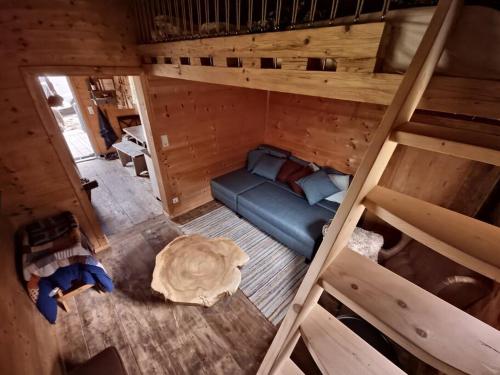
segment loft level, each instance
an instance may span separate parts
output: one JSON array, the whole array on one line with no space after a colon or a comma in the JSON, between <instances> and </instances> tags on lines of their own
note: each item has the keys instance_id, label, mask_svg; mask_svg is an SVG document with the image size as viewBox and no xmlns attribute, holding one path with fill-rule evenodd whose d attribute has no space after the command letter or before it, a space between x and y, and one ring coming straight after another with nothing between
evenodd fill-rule
<instances>
[{"instance_id":1,"label":"loft level","mask_svg":"<svg viewBox=\"0 0 500 375\"><path fill-rule=\"evenodd\" d=\"M151 75L210 83L282 92L385 105L389 105L403 77L401 74L379 72L379 66L388 52L384 49L385 41L391 31L384 21L375 23L352 25L348 28L340 26L288 31L277 33L265 33L142 45L138 46L144 62L144 69ZM420 109L490 118L500 118L500 81L435 75L419 104Z\"/></svg>"}]
</instances>

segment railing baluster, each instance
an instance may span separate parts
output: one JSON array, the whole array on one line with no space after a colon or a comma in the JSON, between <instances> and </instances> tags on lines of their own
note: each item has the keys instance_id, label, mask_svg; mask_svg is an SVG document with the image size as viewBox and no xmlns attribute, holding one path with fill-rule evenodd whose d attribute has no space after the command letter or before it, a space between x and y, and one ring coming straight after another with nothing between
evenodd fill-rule
<instances>
[{"instance_id":1,"label":"railing baluster","mask_svg":"<svg viewBox=\"0 0 500 375\"><path fill-rule=\"evenodd\" d=\"M180 17L180 12L179 7L178 0L174 0L174 10L176 22L176 25L179 36L180 36L181 32Z\"/></svg>"},{"instance_id":2,"label":"railing baluster","mask_svg":"<svg viewBox=\"0 0 500 375\"><path fill-rule=\"evenodd\" d=\"M237 1L236 8L236 33L239 33L241 29L241 0L235 0Z\"/></svg>"},{"instance_id":3,"label":"railing baluster","mask_svg":"<svg viewBox=\"0 0 500 375\"><path fill-rule=\"evenodd\" d=\"M248 0L248 18L247 22L248 32L250 32L252 31L253 15L253 0Z\"/></svg>"},{"instance_id":4,"label":"railing baluster","mask_svg":"<svg viewBox=\"0 0 500 375\"><path fill-rule=\"evenodd\" d=\"M298 8L298 0L293 0L292 18L291 23L291 28L295 28L297 18Z\"/></svg>"},{"instance_id":5,"label":"railing baluster","mask_svg":"<svg viewBox=\"0 0 500 375\"><path fill-rule=\"evenodd\" d=\"M267 6L267 0L262 0L261 3L261 22L260 27L261 31L264 31L266 29L265 24L266 26Z\"/></svg>"},{"instance_id":6,"label":"railing baluster","mask_svg":"<svg viewBox=\"0 0 500 375\"><path fill-rule=\"evenodd\" d=\"M226 23L226 34L229 34L230 30L230 9L229 0L225 0L225 5Z\"/></svg>"},{"instance_id":7,"label":"railing baluster","mask_svg":"<svg viewBox=\"0 0 500 375\"><path fill-rule=\"evenodd\" d=\"M141 12L140 8L140 4L138 0L134 0L134 7L136 23L136 30L138 38L138 42L140 43L144 43L145 42L144 37L142 30L142 28L143 24L140 16Z\"/></svg>"},{"instance_id":8,"label":"railing baluster","mask_svg":"<svg viewBox=\"0 0 500 375\"><path fill-rule=\"evenodd\" d=\"M210 15L209 0L205 0L205 20L206 30L207 36L209 33L209 29L208 29L210 21Z\"/></svg>"},{"instance_id":9,"label":"railing baluster","mask_svg":"<svg viewBox=\"0 0 500 375\"><path fill-rule=\"evenodd\" d=\"M359 19L362 12L362 9L364 4L364 0L357 0L356 12L355 13L354 18L354 22L357 22Z\"/></svg>"},{"instance_id":10,"label":"railing baluster","mask_svg":"<svg viewBox=\"0 0 500 375\"><path fill-rule=\"evenodd\" d=\"M332 0L332 4L330 13L329 24L332 24L334 21L336 17L339 1L340 0Z\"/></svg>"},{"instance_id":11,"label":"railing baluster","mask_svg":"<svg viewBox=\"0 0 500 375\"><path fill-rule=\"evenodd\" d=\"M185 0L182 0L180 1L181 5L181 9L183 33L184 37L187 33L187 26L186 9L186 5Z\"/></svg>"},{"instance_id":12,"label":"railing baluster","mask_svg":"<svg viewBox=\"0 0 500 375\"><path fill-rule=\"evenodd\" d=\"M201 35L201 0L197 0L197 16L198 26L197 35Z\"/></svg>"},{"instance_id":13,"label":"railing baluster","mask_svg":"<svg viewBox=\"0 0 500 375\"><path fill-rule=\"evenodd\" d=\"M390 1L391 0L384 0L384 4L383 4L381 20L384 20L386 16L388 11L389 11Z\"/></svg>"},{"instance_id":14,"label":"railing baluster","mask_svg":"<svg viewBox=\"0 0 500 375\"><path fill-rule=\"evenodd\" d=\"M315 18L316 9L317 1L318 0L311 0L310 10L309 19L309 25L310 25L314 22Z\"/></svg>"},{"instance_id":15,"label":"railing baluster","mask_svg":"<svg viewBox=\"0 0 500 375\"><path fill-rule=\"evenodd\" d=\"M171 5L172 0L166 0L167 2L168 17L169 29L170 29L174 26L174 22L172 8L172 3ZM168 33L169 34L169 38L173 37Z\"/></svg>"},{"instance_id":16,"label":"railing baluster","mask_svg":"<svg viewBox=\"0 0 500 375\"><path fill-rule=\"evenodd\" d=\"M190 36L191 38L194 37L194 33L193 18L193 6L192 1L194 0L188 0L188 8L190 20Z\"/></svg>"},{"instance_id":17,"label":"railing baluster","mask_svg":"<svg viewBox=\"0 0 500 375\"><path fill-rule=\"evenodd\" d=\"M275 30L278 30L280 26L280 21L282 5L282 0L277 0L276 3L275 19L274 26Z\"/></svg>"}]
</instances>

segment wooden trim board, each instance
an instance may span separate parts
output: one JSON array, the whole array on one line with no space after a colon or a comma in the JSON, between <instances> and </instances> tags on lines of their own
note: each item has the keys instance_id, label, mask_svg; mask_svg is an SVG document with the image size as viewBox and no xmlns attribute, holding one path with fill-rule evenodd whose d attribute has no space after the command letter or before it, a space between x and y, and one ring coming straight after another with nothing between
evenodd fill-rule
<instances>
[{"instance_id":1,"label":"wooden trim board","mask_svg":"<svg viewBox=\"0 0 500 375\"><path fill-rule=\"evenodd\" d=\"M294 70L247 68L232 68L212 66L200 66L173 64L143 64L146 72L151 75L217 84L313 96L386 105L390 104L403 78L403 75L386 73L306 71ZM474 79L457 77L433 76L421 100L418 104L419 109L491 118L500 118L500 81Z\"/></svg>"}]
</instances>

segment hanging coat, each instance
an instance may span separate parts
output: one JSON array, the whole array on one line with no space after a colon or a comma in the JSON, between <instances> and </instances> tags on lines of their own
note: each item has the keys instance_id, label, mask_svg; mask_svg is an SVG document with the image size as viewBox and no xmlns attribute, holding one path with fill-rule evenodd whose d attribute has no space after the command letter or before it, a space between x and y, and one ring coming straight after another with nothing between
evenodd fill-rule
<instances>
[{"instance_id":1,"label":"hanging coat","mask_svg":"<svg viewBox=\"0 0 500 375\"><path fill-rule=\"evenodd\" d=\"M118 138L113 129L106 116L99 106L98 108L99 130L101 135L105 142L106 148L109 149L118 139Z\"/></svg>"}]
</instances>

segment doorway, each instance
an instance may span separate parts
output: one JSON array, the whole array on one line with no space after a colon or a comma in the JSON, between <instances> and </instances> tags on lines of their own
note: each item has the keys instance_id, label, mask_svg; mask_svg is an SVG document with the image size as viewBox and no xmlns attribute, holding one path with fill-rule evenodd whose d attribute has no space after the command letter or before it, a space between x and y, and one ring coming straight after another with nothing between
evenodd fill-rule
<instances>
[{"instance_id":1,"label":"doorway","mask_svg":"<svg viewBox=\"0 0 500 375\"><path fill-rule=\"evenodd\" d=\"M95 151L90 141L86 124L83 118L81 110L75 98L75 94L67 76L49 76L43 75L38 78L43 91L61 132L68 146L70 152L75 162L79 162L92 159L96 157Z\"/></svg>"}]
</instances>

